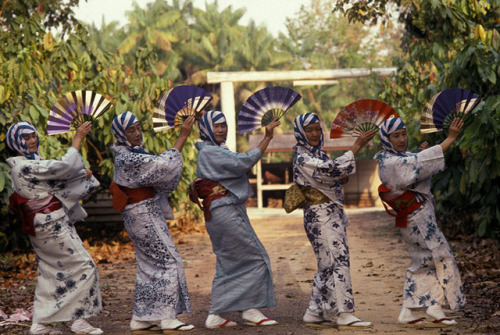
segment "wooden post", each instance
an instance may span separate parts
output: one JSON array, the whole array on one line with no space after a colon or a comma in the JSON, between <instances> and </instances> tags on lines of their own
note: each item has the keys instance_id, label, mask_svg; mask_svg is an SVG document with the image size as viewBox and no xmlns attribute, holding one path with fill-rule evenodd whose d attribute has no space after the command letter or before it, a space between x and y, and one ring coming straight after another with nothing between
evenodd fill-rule
<instances>
[{"instance_id":1,"label":"wooden post","mask_svg":"<svg viewBox=\"0 0 500 335\"><path fill-rule=\"evenodd\" d=\"M234 97L234 89L232 81L225 81L221 83L221 109L225 116L227 122L228 130L226 144L231 151L236 152L236 134L237 130L236 125L236 117Z\"/></svg>"},{"instance_id":2,"label":"wooden post","mask_svg":"<svg viewBox=\"0 0 500 335\"><path fill-rule=\"evenodd\" d=\"M257 174L256 172L257 180L256 188L257 190L257 207L258 209L262 209L263 207L263 199L262 180L262 169L261 160L259 160L257 164Z\"/></svg>"}]
</instances>

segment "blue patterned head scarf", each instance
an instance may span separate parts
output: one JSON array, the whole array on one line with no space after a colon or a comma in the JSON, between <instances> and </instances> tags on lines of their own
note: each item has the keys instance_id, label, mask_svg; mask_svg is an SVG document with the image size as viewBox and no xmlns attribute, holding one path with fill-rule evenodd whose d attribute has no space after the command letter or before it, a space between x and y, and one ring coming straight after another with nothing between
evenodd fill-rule
<instances>
[{"instance_id":1,"label":"blue patterned head scarf","mask_svg":"<svg viewBox=\"0 0 500 335\"><path fill-rule=\"evenodd\" d=\"M308 125L318 123L321 128L321 123L319 117L314 113L305 113L296 117L294 121L294 134L298 144L303 146L317 156L324 160L328 158L326 154L322 149L324 145L324 135L322 131L319 146L312 146L308 141L305 133L305 129Z\"/></svg>"},{"instance_id":2,"label":"blue patterned head scarf","mask_svg":"<svg viewBox=\"0 0 500 335\"><path fill-rule=\"evenodd\" d=\"M396 131L400 129L406 129L406 126L403 121L400 117L393 117L395 118L390 118L384 121L384 123L380 126L379 133L380 138L383 149L399 155L404 155L404 153L399 152L393 148L392 144L389 138L389 135Z\"/></svg>"},{"instance_id":3,"label":"blue patterned head scarf","mask_svg":"<svg viewBox=\"0 0 500 335\"><path fill-rule=\"evenodd\" d=\"M24 121L20 121L10 126L6 134L6 143L9 148L13 151L24 156L29 159L36 160L40 160L42 159L38 152L34 153L30 153L26 143L24 137L30 134L35 133L37 138L39 148L39 138L38 134L36 130L30 122Z\"/></svg>"},{"instance_id":4,"label":"blue patterned head scarf","mask_svg":"<svg viewBox=\"0 0 500 335\"><path fill-rule=\"evenodd\" d=\"M130 126L136 122L139 122L137 118L131 112L127 111L115 117L112 123L112 130L118 144L122 145L127 147L134 152L141 153L149 154L144 148L141 142L141 146L134 146L127 140L125 132Z\"/></svg>"},{"instance_id":5,"label":"blue patterned head scarf","mask_svg":"<svg viewBox=\"0 0 500 335\"><path fill-rule=\"evenodd\" d=\"M213 124L223 124L227 125L225 117L223 113L219 111L213 110L203 114L199 123L200 132L200 136L203 141L208 141L218 146L224 146L225 142L219 143L215 140L213 129Z\"/></svg>"}]
</instances>

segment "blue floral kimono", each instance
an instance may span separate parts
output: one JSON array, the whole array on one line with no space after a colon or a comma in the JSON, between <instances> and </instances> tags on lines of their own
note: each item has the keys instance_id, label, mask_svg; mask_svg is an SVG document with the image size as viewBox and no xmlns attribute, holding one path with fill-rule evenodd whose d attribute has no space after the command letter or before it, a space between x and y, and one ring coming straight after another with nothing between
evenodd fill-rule
<instances>
[{"instance_id":1,"label":"blue floral kimono","mask_svg":"<svg viewBox=\"0 0 500 335\"><path fill-rule=\"evenodd\" d=\"M437 224L435 214L431 189L431 176L443 170L445 165L442 148L437 145L417 154L408 152L398 154L387 150L380 151L375 157L379 164L379 176L383 184L393 191L387 196L394 198L409 190L416 192L417 198L424 203L419 209L409 214L406 228L400 228L402 239L406 242L411 259L411 265L406 271L404 290L403 307L408 308L427 307L435 303L443 305L447 302L453 311L463 306L466 300L457 266L447 241Z\"/></svg>"},{"instance_id":2,"label":"blue floral kimono","mask_svg":"<svg viewBox=\"0 0 500 335\"><path fill-rule=\"evenodd\" d=\"M298 143L294 148L295 154L293 165L293 179L298 185L309 186L319 190L331 200L322 204L306 206L304 210L304 227L309 240L317 257L317 271L314 276L312 292L308 308L309 313L326 318L337 316L341 313L354 312L354 302L350 274L350 263L346 229L349 222L343 207L344 203L341 179L355 173L355 161L352 151L348 151L336 159L331 159L322 152L315 153L305 146Z\"/></svg>"},{"instance_id":3,"label":"blue floral kimono","mask_svg":"<svg viewBox=\"0 0 500 335\"><path fill-rule=\"evenodd\" d=\"M180 178L183 164L181 155L177 149L170 149L157 156L146 153L135 152L127 146L114 144L111 149L115 152L114 183L129 188L136 188L152 186L156 189L156 196L134 204L127 205L122 213L125 227L134 245L137 263L136 281L133 314L131 319L141 321L156 321L170 319L176 319L178 314L192 311L182 259L172 239L165 220L174 218L166 197L177 188Z\"/></svg>"},{"instance_id":4,"label":"blue floral kimono","mask_svg":"<svg viewBox=\"0 0 500 335\"><path fill-rule=\"evenodd\" d=\"M82 158L74 147L70 147L65 155L59 160L33 160L20 155L6 159L11 169L13 190L23 198L42 200L52 195L62 202L63 207L48 214L37 213L34 218L35 236L30 236L30 240L35 252L38 268L34 302L33 323L50 323L89 318L102 312L101 298L98 274L95 263L85 248L72 223L88 216L78 202L100 184L94 177L88 178Z\"/></svg>"},{"instance_id":5,"label":"blue floral kimono","mask_svg":"<svg viewBox=\"0 0 500 335\"><path fill-rule=\"evenodd\" d=\"M210 207L211 219L206 222L206 227L211 239L213 250L217 257L216 272L213 282L209 314L220 314L228 312L242 311L254 308L272 307L276 305L273 284L270 262L267 252L255 233L247 216L245 202L253 193L246 174L261 158L261 150L256 148L246 153L234 153L225 148L213 144L208 141L196 143L196 147L199 151L197 165L197 177L218 182L229 191L231 195L213 201Z\"/></svg>"}]
</instances>

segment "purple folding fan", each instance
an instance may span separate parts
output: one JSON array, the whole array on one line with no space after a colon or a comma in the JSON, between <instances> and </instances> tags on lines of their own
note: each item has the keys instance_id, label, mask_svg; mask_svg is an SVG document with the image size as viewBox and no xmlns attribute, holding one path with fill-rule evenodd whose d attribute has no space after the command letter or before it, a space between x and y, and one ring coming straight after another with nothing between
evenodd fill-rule
<instances>
[{"instance_id":1,"label":"purple folding fan","mask_svg":"<svg viewBox=\"0 0 500 335\"><path fill-rule=\"evenodd\" d=\"M271 86L258 91L249 97L240 110L238 117L238 128L241 133L246 133L258 128L267 126L273 119L279 119L286 114L289 109L298 102L301 98L300 94L291 89L279 86Z\"/></svg>"},{"instance_id":2,"label":"purple folding fan","mask_svg":"<svg viewBox=\"0 0 500 335\"><path fill-rule=\"evenodd\" d=\"M93 91L79 90L67 94L62 98L58 99L54 105L48 118L47 127L47 133L50 135L68 132L77 128L83 123L97 118L110 108L113 105L101 95Z\"/></svg>"},{"instance_id":3,"label":"purple folding fan","mask_svg":"<svg viewBox=\"0 0 500 335\"><path fill-rule=\"evenodd\" d=\"M452 88L443 91L433 96L432 98L425 106L421 116L420 131L423 134L431 133L448 129L454 118L459 117L463 119L465 124L471 123L471 116L470 112L478 105L481 100L479 96L465 89Z\"/></svg>"},{"instance_id":4,"label":"purple folding fan","mask_svg":"<svg viewBox=\"0 0 500 335\"><path fill-rule=\"evenodd\" d=\"M195 115L196 119L199 120L204 112L204 109L213 99L211 95L203 89L196 86L188 85L181 85L167 91L159 100L153 114L153 129L157 132L161 131L181 125L188 116Z\"/></svg>"}]
</instances>

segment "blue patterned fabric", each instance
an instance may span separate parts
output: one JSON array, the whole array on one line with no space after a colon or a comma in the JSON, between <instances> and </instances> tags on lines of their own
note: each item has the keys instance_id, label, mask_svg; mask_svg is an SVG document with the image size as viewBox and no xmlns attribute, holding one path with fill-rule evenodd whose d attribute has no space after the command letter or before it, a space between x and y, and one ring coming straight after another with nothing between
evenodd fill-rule
<instances>
[{"instance_id":1,"label":"blue patterned fabric","mask_svg":"<svg viewBox=\"0 0 500 335\"><path fill-rule=\"evenodd\" d=\"M308 125L318 123L321 128L321 123L319 117L314 113L305 113L296 117L294 121L294 134L298 144L303 146L309 150L310 152L324 160L327 160L328 158L326 154L322 149L324 145L324 133L321 134L320 142L318 146L311 146L307 139L305 132L305 129Z\"/></svg>"},{"instance_id":2,"label":"blue patterned fabric","mask_svg":"<svg viewBox=\"0 0 500 335\"><path fill-rule=\"evenodd\" d=\"M342 179L356 172L353 151L348 151L336 159L322 159L315 155L304 146L298 144L294 147L295 155L293 165L293 180L299 185L313 187L329 197L331 201L317 205L305 206L304 211L304 229L316 255L318 269L314 276L313 286L308 308L309 313L325 318L335 317L344 312L354 312L354 302L350 275L349 254L346 231L346 226L350 223L344 209L344 200L342 190Z\"/></svg>"},{"instance_id":3,"label":"blue patterned fabric","mask_svg":"<svg viewBox=\"0 0 500 335\"><path fill-rule=\"evenodd\" d=\"M407 245L412 264L406 269L403 301L403 307L410 308L421 308L436 304L445 305L447 302L452 310L460 308L466 303L466 299L457 265L446 238L437 224L434 207L434 200L431 190L431 177L445 168L444 156L440 144L417 153L406 152L404 157L388 150L381 151L374 157L379 163L378 173L383 184L391 190L388 194L388 198L394 198L409 190L417 193L417 199L425 203L418 209L409 215L406 228L400 228L401 237Z\"/></svg>"},{"instance_id":4,"label":"blue patterned fabric","mask_svg":"<svg viewBox=\"0 0 500 335\"><path fill-rule=\"evenodd\" d=\"M112 123L112 130L116 140L118 144L128 147L130 149L134 152L140 153L149 154L143 146L141 140L141 145L137 146L132 146L130 142L127 140L125 132L133 123L139 122L137 118L131 112L127 111L115 117Z\"/></svg>"},{"instance_id":5,"label":"blue patterned fabric","mask_svg":"<svg viewBox=\"0 0 500 335\"><path fill-rule=\"evenodd\" d=\"M203 114L203 115L199 123L200 133L201 140L210 142L215 145L219 146L223 146L225 142L220 143L216 141L213 131L213 124L227 124L225 117L222 112L213 110Z\"/></svg>"},{"instance_id":6,"label":"blue patterned fabric","mask_svg":"<svg viewBox=\"0 0 500 335\"><path fill-rule=\"evenodd\" d=\"M20 121L10 126L6 134L6 143L9 148L13 151L24 156L29 159L34 160L40 160L42 159L38 152L34 153L30 153L23 137L35 132L37 137L38 147L40 143L38 133L31 123L26 121Z\"/></svg>"},{"instance_id":7,"label":"blue patterned fabric","mask_svg":"<svg viewBox=\"0 0 500 335\"><path fill-rule=\"evenodd\" d=\"M400 117L393 117L395 118L390 118L383 122L379 130L379 134L381 142L383 149L391 152L401 156L405 156L405 153L399 152L394 149L390 140L389 135L396 131L400 129L407 129L403 121ZM406 152L407 147L404 151Z\"/></svg>"},{"instance_id":8,"label":"blue patterned fabric","mask_svg":"<svg viewBox=\"0 0 500 335\"><path fill-rule=\"evenodd\" d=\"M346 229L349 220L344 210L332 202L304 207L304 228L317 259L317 269L313 279L313 285L308 307L309 313L324 318L331 318L337 316L341 313L350 313L355 311L350 272L350 257Z\"/></svg>"},{"instance_id":9,"label":"blue patterned fabric","mask_svg":"<svg viewBox=\"0 0 500 335\"><path fill-rule=\"evenodd\" d=\"M88 216L79 201L97 188L100 184L94 177L88 178L82 158L74 147L70 147L65 155L59 160L33 160L20 155L6 159L11 169L13 190L24 198L42 201L52 195L61 201L63 208L46 214L40 212L34 216L34 225L36 236L30 236L30 240L35 252L38 268L34 302L33 323L47 323L60 322L91 317L102 312L101 298L97 270L96 266L85 248L72 223Z\"/></svg>"},{"instance_id":10,"label":"blue patterned fabric","mask_svg":"<svg viewBox=\"0 0 500 335\"><path fill-rule=\"evenodd\" d=\"M115 151L114 182L119 185L129 188L154 187L157 194L154 198L146 199L138 203L127 205L122 213L125 228L134 245L137 267L132 319L140 321L157 321L177 318L178 314L191 311L191 304L182 259L170 234L165 220L174 218L166 197L177 188L183 168L183 164L180 152L176 149L167 150L159 155L138 153L126 146L114 144L111 149Z\"/></svg>"}]
</instances>

